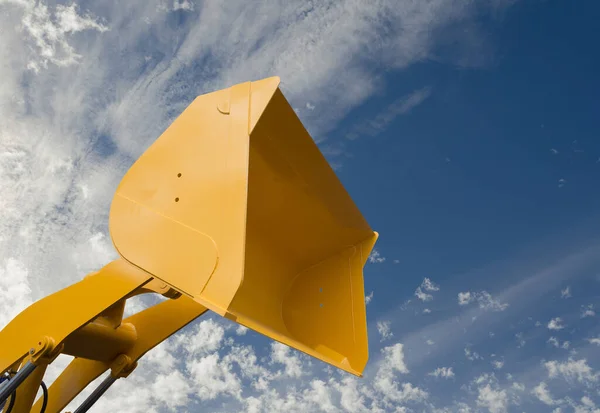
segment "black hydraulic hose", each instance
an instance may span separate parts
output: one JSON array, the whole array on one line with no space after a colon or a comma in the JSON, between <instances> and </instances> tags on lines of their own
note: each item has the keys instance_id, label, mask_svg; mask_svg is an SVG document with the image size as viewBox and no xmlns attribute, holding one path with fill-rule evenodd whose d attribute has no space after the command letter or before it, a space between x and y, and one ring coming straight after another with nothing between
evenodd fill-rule
<instances>
[{"instance_id":1,"label":"black hydraulic hose","mask_svg":"<svg viewBox=\"0 0 600 413\"><path fill-rule=\"evenodd\" d=\"M41 381L41 387L43 391L43 401L40 413L45 413L48 401L48 391L47 387L43 381Z\"/></svg>"},{"instance_id":2,"label":"black hydraulic hose","mask_svg":"<svg viewBox=\"0 0 600 413\"><path fill-rule=\"evenodd\" d=\"M41 381L41 386L43 393L43 401L40 413L45 413L47 407L48 399L48 391L47 387L43 381ZM11 413L13 408L16 401L16 396L17 392L16 390L11 394L10 398L10 402L6 411L6 413Z\"/></svg>"},{"instance_id":3,"label":"black hydraulic hose","mask_svg":"<svg viewBox=\"0 0 600 413\"><path fill-rule=\"evenodd\" d=\"M10 398L10 402L8 407L6 413L11 413L12 410L14 406L16 399L16 390L11 394Z\"/></svg>"}]
</instances>

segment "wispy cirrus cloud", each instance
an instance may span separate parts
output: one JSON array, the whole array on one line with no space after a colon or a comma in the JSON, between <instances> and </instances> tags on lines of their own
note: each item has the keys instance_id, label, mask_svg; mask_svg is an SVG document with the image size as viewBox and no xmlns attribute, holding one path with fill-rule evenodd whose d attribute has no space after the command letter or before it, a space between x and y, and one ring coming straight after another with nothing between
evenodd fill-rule
<instances>
[{"instance_id":1,"label":"wispy cirrus cloud","mask_svg":"<svg viewBox=\"0 0 600 413\"><path fill-rule=\"evenodd\" d=\"M425 101L431 94L431 87L425 87L414 91L409 94L398 99L393 102L372 118L366 119L354 125L346 135L347 139L356 139L362 136L375 136L381 133L399 116L407 114L414 108Z\"/></svg>"}]
</instances>

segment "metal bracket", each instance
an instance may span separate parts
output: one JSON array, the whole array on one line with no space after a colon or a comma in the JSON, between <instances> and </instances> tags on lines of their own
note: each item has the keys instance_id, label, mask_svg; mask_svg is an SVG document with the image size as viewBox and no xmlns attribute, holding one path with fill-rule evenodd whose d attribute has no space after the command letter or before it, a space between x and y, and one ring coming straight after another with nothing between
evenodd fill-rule
<instances>
[{"instance_id":1,"label":"metal bracket","mask_svg":"<svg viewBox=\"0 0 600 413\"><path fill-rule=\"evenodd\" d=\"M111 376L118 378L124 378L128 376L137 366L137 362L132 360L130 357L124 354L120 354L122 355L117 356L115 360L111 363L110 367L111 371Z\"/></svg>"},{"instance_id":2,"label":"metal bracket","mask_svg":"<svg viewBox=\"0 0 600 413\"><path fill-rule=\"evenodd\" d=\"M29 352L30 358L31 363L35 365L47 365L53 362L58 356L61 352L65 344L56 345L55 341L52 337L44 336L37 344L36 346L31 348Z\"/></svg>"}]
</instances>

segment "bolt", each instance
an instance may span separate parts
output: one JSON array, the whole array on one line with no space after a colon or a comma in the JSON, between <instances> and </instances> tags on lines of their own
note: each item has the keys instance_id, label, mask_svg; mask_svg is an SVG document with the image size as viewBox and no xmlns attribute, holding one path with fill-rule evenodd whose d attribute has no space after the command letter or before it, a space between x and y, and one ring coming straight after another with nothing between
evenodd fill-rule
<instances>
[{"instance_id":1,"label":"bolt","mask_svg":"<svg viewBox=\"0 0 600 413\"><path fill-rule=\"evenodd\" d=\"M29 351L29 352L32 356L35 352L34 348L31 348Z\"/></svg>"}]
</instances>

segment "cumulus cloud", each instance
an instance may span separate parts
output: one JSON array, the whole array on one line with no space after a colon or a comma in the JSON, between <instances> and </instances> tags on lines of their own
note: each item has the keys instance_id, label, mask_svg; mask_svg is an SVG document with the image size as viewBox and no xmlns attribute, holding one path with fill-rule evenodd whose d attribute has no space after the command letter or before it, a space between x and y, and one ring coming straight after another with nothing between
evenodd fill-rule
<instances>
[{"instance_id":1,"label":"cumulus cloud","mask_svg":"<svg viewBox=\"0 0 600 413\"><path fill-rule=\"evenodd\" d=\"M365 304L367 305L372 301L374 293L372 290L368 295L365 296Z\"/></svg>"},{"instance_id":2,"label":"cumulus cloud","mask_svg":"<svg viewBox=\"0 0 600 413\"><path fill-rule=\"evenodd\" d=\"M560 330L566 327L561 323L563 323L562 319L560 317L556 317L556 318L551 319L548 324L547 327L549 330Z\"/></svg>"},{"instance_id":3,"label":"cumulus cloud","mask_svg":"<svg viewBox=\"0 0 600 413\"><path fill-rule=\"evenodd\" d=\"M178 345L183 347L185 351L194 355L201 355L211 353L219 349L223 340L225 335L225 331L222 325L213 319L207 319L201 321L195 328L193 334L175 336L175 341Z\"/></svg>"},{"instance_id":4,"label":"cumulus cloud","mask_svg":"<svg viewBox=\"0 0 600 413\"><path fill-rule=\"evenodd\" d=\"M567 286L565 289L561 290L561 298L569 298L571 297L571 293L570 286Z\"/></svg>"},{"instance_id":5,"label":"cumulus cloud","mask_svg":"<svg viewBox=\"0 0 600 413\"><path fill-rule=\"evenodd\" d=\"M385 262L386 258L382 256L381 256L380 252L376 249L373 249L368 258L368 261L371 263L381 263Z\"/></svg>"},{"instance_id":6,"label":"cumulus cloud","mask_svg":"<svg viewBox=\"0 0 600 413\"><path fill-rule=\"evenodd\" d=\"M548 378L554 378L561 377L568 381L576 381L583 384L590 384L598 381L598 373L595 373L591 367L587 363L587 359L574 360L570 358L566 361L562 362L556 360L552 360L544 363L548 373Z\"/></svg>"},{"instance_id":7,"label":"cumulus cloud","mask_svg":"<svg viewBox=\"0 0 600 413\"><path fill-rule=\"evenodd\" d=\"M469 347L465 347L467 348L464 348L464 353L466 358L472 361L477 360L483 359L483 358L479 353L472 351Z\"/></svg>"},{"instance_id":8,"label":"cumulus cloud","mask_svg":"<svg viewBox=\"0 0 600 413\"><path fill-rule=\"evenodd\" d=\"M505 362L502 360L495 360L491 362L492 366L496 369L502 369L504 366Z\"/></svg>"},{"instance_id":9,"label":"cumulus cloud","mask_svg":"<svg viewBox=\"0 0 600 413\"><path fill-rule=\"evenodd\" d=\"M433 371L429 373L428 374L428 375L433 376L437 378L444 378L449 379L454 377L455 375L452 368L450 367L438 367Z\"/></svg>"},{"instance_id":10,"label":"cumulus cloud","mask_svg":"<svg viewBox=\"0 0 600 413\"><path fill-rule=\"evenodd\" d=\"M212 400L222 395L228 395L240 399L242 390L240 379L232 370L230 363L222 359L216 352L192 361L187 364L187 368L194 384L196 396L203 400Z\"/></svg>"},{"instance_id":11,"label":"cumulus cloud","mask_svg":"<svg viewBox=\"0 0 600 413\"><path fill-rule=\"evenodd\" d=\"M594 305L592 304L588 304L590 305L582 306L581 311L581 318L592 317L594 317L596 314L594 310Z\"/></svg>"},{"instance_id":12,"label":"cumulus cloud","mask_svg":"<svg viewBox=\"0 0 600 413\"><path fill-rule=\"evenodd\" d=\"M491 384L488 383L478 388L477 405L488 409L490 413L502 413L507 412L508 404L508 396L505 390L500 390L492 388Z\"/></svg>"},{"instance_id":13,"label":"cumulus cloud","mask_svg":"<svg viewBox=\"0 0 600 413\"><path fill-rule=\"evenodd\" d=\"M287 376L294 377L299 377L304 374L301 361L296 352L286 345L274 341L271 346L270 364L283 364L285 373Z\"/></svg>"},{"instance_id":14,"label":"cumulus cloud","mask_svg":"<svg viewBox=\"0 0 600 413\"><path fill-rule=\"evenodd\" d=\"M391 331L391 323L388 321L381 321L377 322L377 329L379 334L380 334L382 342L389 339L393 337L393 333Z\"/></svg>"},{"instance_id":15,"label":"cumulus cloud","mask_svg":"<svg viewBox=\"0 0 600 413\"><path fill-rule=\"evenodd\" d=\"M506 391L499 388L497 381L494 375L484 374L475 379L473 382L477 387L477 398L476 402L479 407L487 408L490 413L499 413L506 412L508 407L508 395Z\"/></svg>"},{"instance_id":16,"label":"cumulus cloud","mask_svg":"<svg viewBox=\"0 0 600 413\"><path fill-rule=\"evenodd\" d=\"M426 292L434 292L439 291L440 287L435 284L428 278L424 278L420 286L415 290L415 296L419 299L424 302L433 300L433 295Z\"/></svg>"},{"instance_id":17,"label":"cumulus cloud","mask_svg":"<svg viewBox=\"0 0 600 413\"><path fill-rule=\"evenodd\" d=\"M556 348L569 349L570 345L570 343L569 341L565 341L561 344L559 340L555 337L550 337L547 342L551 344Z\"/></svg>"},{"instance_id":18,"label":"cumulus cloud","mask_svg":"<svg viewBox=\"0 0 600 413\"><path fill-rule=\"evenodd\" d=\"M547 385L545 382L541 382L532 390L532 394L536 397L543 403L549 406L554 406L557 402L553 398L550 392L547 387Z\"/></svg>"},{"instance_id":19,"label":"cumulus cloud","mask_svg":"<svg viewBox=\"0 0 600 413\"><path fill-rule=\"evenodd\" d=\"M464 306L469 304L473 302L478 302L479 308L485 311L503 311L509 306L508 303L503 303L493 298L491 294L486 291L474 292L467 291L465 292L459 292L458 297L458 301L459 305Z\"/></svg>"},{"instance_id":20,"label":"cumulus cloud","mask_svg":"<svg viewBox=\"0 0 600 413\"><path fill-rule=\"evenodd\" d=\"M600 337L596 338L589 338L586 340L592 344L595 344L600 346Z\"/></svg>"},{"instance_id":21,"label":"cumulus cloud","mask_svg":"<svg viewBox=\"0 0 600 413\"><path fill-rule=\"evenodd\" d=\"M515 334L515 337L517 341L517 347L520 348L526 345L526 341L522 332L519 333Z\"/></svg>"},{"instance_id":22,"label":"cumulus cloud","mask_svg":"<svg viewBox=\"0 0 600 413\"><path fill-rule=\"evenodd\" d=\"M471 294L471 293L467 291L468 292L459 292L458 295L458 301L459 305L466 305L470 303L474 298Z\"/></svg>"}]
</instances>

